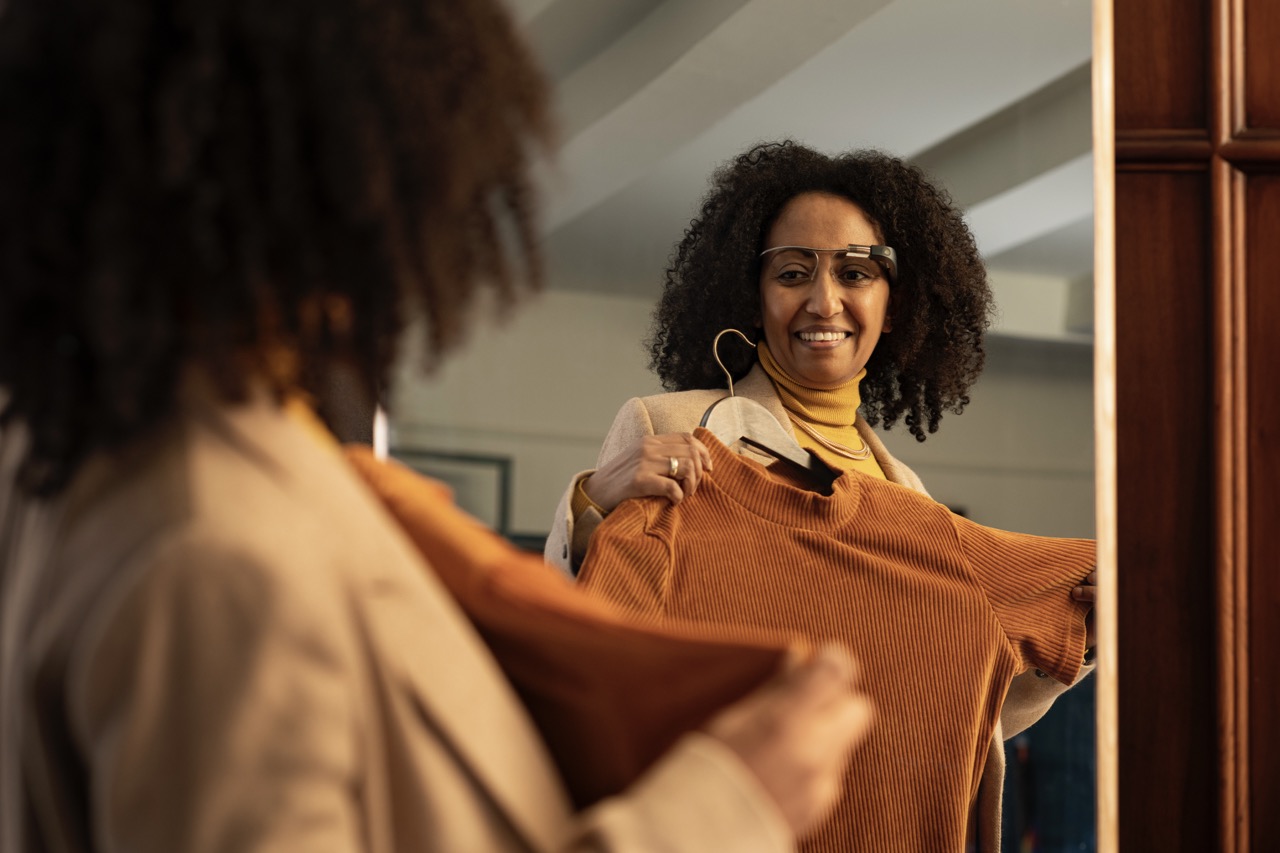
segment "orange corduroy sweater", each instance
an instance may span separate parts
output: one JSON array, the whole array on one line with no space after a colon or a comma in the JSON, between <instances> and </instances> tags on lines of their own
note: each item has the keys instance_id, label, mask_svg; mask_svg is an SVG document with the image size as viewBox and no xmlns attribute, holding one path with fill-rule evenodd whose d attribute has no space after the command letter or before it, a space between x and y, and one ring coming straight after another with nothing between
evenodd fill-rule
<instances>
[{"instance_id":1,"label":"orange corduroy sweater","mask_svg":"<svg viewBox=\"0 0 1280 853\"><path fill-rule=\"evenodd\" d=\"M653 617L783 629L848 644L861 665L862 683L876 704L877 719L868 741L854 755L835 813L801 845L806 851L962 851L991 735L1012 676L1033 665L1066 684L1076 678L1085 643L1084 611L1069 592L1095 565L1095 546L1091 540L1059 539L998 531L953 515L943 506L907 488L854 472L843 473L829 497L796 487L728 449L703 428L694 432L712 451L713 469L693 496L674 506L660 498L631 500L618 506L594 534L579 580L592 593Z\"/></svg>"}]
</instances>

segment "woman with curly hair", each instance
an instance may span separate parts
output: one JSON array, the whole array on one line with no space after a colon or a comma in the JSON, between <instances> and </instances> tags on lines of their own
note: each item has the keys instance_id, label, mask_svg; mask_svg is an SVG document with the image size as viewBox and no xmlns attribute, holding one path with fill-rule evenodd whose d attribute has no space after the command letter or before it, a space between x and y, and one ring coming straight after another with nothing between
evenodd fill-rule
<instances>
[{"instance_id":1,"label":"woman with curly hair","mask_svg":"<svg viewBox=\"0 0 1280 853\"><path fill-rule=\"evenodd\" d=\"M984 363L983 335L992 311L992 296L973 236L947 195L912 165L874 150L829 156L786 140L754 146L716 171L698 214L674 252L649 338L650 363L669 393L628 400L619 412L599 454L597 469L576 475L561 501L544 554L603 596L653 615L667 612L681 588L697 599L700 616L714 608L720 620L751 622L744 612L706 603L720 595L735 600L739 590L690 589L694 572L637 580L642 571L601 557L591 545L622 501L647 496L677 505L716 478L708 445L692 434L711 405L730 392L763 405L801 445L831 467L895 483L928 496L917 474L890 454L870 426L903 423L920 442L937 429L944 411L961 413ZM981 849L998 849L1004 757L1002 742L1038 719L1067 686L1034 670L1014 678L989 745L975 817ZM762 618L818 630L834 604L818 589L794 592ZM1093 586L1077 576L1071 597L1091 603ZM843 849L848 842L835 831L814 849ZM775 461L743 445L738 451L767 465ZM862 602L846 601L846 619L855 619ZM749 344L730 334L717 341L724 329L738 330Z\"/></svg>"},{"instance_id":2,"label":"woman with curly hair","mask_svg":"<svg viewBox=\"0 0 1280 853\"><path fill-rule=\"evenodd\" d=\"M632 399L620 412L602 450L597 469L578 475L562 503L546 547L547 558L568 568L580 564L591 532L605 514L629 496L662 495L675 503L696 490L709 456L690 433L707 406L732 381L735 393L766 403L804 446L841 468L853 467L925 491L917 476L889 453L870 427L903 422L920 442L937 429L944 411L961 412L984 363L983 334L989 323L992 297L973 236L947 197L910 164L878 152L862 151L830 157L789 141L756 145L717 171L701 209L677 247L653 321L650 364L670 392L710 389L713 394ZM741 330L755 347L731 337L714 344L722 329ZM670 412L677 400L691 403L688 414Z\"/></svg>"},{"instance_id":3,"label":"woman with curly hair","mask_svg":"<svg viewBox=\"0 0 1280 853\"><path fill-rule=\"evenodd\" d=\"M592 801L569 792L569 770L493 638L503 625L479 620L456 593L479 575L545 574L592 637L644 637L679 656L718 648L706 634L659 636L598 608L537 559L532 567L428 486L413 508L425 529L398 527L367 456L345 456L325 426L338 402L366 410L386 382L402 329L420 319L433 363L459 342L468 326L466 309L483 284L513 298L538 284L518 274L535 267L529 162L549 140L544 83L498 0L9 0L0 4L0 685L0 850L16 851L783 850L829 806L842 759L867 729L869 711L839 650L791 665L757 691L750 677L704 715L691 715L629 776ZM780 643L761 658L766 679L787 649ZM613 718L601 721L615 739L628 735ZM335 398L335 382L367 399Z\"/></svg>"}]
</instances>

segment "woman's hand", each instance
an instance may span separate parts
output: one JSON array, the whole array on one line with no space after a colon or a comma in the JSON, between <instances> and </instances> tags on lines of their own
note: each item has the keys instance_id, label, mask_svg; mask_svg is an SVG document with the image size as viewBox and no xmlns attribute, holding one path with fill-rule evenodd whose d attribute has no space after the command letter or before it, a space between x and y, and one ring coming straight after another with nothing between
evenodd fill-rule
<instances>
[{"instance_id":1,"label":"woman's hand","mask_svg":"<svg viewBox=\"0 0 1280 853\"><path fill-rule=\"evenodd\" d=\"M841 791L849 753L864 740L872 724L873 711L869 699L857 687L856 667L845 650L830 644L805 661L795 659L771 681L712 719L705 730L733 750L768 792L797 836L811 828L830 811Z\"/></svg>"},{"instance_id":2,"label":"woman's hand","mask_svg":"<svg viewBox=\"0 0 1280 853\"><path fill-rule=\"evenodd\" d=\"M1089 574L1081 584L1073 589L1071 595L1074 600L1087 603L1091 606L1086 617L1086 647L1092 649L1096 643L1093 606L1096 602L1096 570Z\"/></svg>"},{"instance_id":3,"label":"woman's hand","mask_svg":"<svg viewBox=\"0 0 1280 853\"><path fill-rule=\"evenodd\" d=\"M633 497L653 495L664 496L674 504L695 493L703 472L711 470L711 456L706 446L688 432L646 436L629 450L615 457L600 468L583 483L583 489L588 497L605 512L611 511L622 501Z\"/></svg>"}]
</instances>

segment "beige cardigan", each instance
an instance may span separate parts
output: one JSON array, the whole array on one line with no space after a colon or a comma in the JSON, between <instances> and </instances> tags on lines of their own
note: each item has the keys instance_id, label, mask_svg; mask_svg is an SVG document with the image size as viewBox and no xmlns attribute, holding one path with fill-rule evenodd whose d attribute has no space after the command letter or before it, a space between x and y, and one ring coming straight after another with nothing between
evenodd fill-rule
<instances>
[{"instance_id":1,"label":"beige cardigan","mask_svg":"<svg viewBox=\"0 0 1280 853\"><path fill-rule=\"evenodd\" d=\"M198 401L128 455L92 462L53 506L33 504L11 488L22 437L11 427L0 434L0 850L207 852L243 851L540 851L576 849L628 851L791 850L792 837L775 806L728 748L704 735L688 735L625 794L575 815L560 777L529 715L474 629L404 535L337 453L266 401L233 408Z\"/></svg>"},{"instance_id":2,"label":"beige cardigan","mask_svg":"<svg viewBox=\"0 0 1280 853\"><path fill-rule=\"evenodd\" d=\"M978 799L980 850L996 853L1000 850L1001 811L1005 768L1004 739L1013 737L1041 718L1068 687L1030 670L1014 678L1010 686L988 752ZM723 388L677 392L630 399L622 406L599 452L597 468L648 435L690 432L697 426L708 407L727 393ZM583 561L592 534L603 518L592 508L575 520L571 508L572 497L579 481L593 472L582 471L571 480L559 503L544 553L547 560L569 572ZM889 480L928 495L922 482L912 470L894 457L860 415L855 426ZM781 402L768 375L758 364L734 386L734 393L760 403L773 414L786 429L794 434ZM1083 667L1076 683L1094 669L1092 664Z\"/></svg>"}]
</instances>

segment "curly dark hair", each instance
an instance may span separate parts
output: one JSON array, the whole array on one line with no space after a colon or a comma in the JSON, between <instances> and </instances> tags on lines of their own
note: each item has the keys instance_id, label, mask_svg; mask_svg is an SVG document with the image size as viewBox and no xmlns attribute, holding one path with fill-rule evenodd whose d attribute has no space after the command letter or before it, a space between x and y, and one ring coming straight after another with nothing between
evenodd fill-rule
<instances>
[{"instance_id":1,"label":"curly dark hair","mask_svg":"<svg viewBox=\"0 0 1280 853\"><path fill-rule=\"evenodd\" d=\"M498 0L6 0L0 13L0 385L9 398L0 423L24 422L33 439L19 479L29 493L47 495L59 491L90 452L128 442L167 417L184 368L200 365L227 401L244 399L251 377L265 376L280 396L291 386L315 392L325 366L339 359L371 390L385 388L400 333L411 317L425 317L428 368L465 336L467 310L480 281L498 289L503 304L540 283L529 162L551 148L545 81ZM282 350L297 367L284 377L275 368Z\"/></svg>"},{"instance_id":2,"label":"curly dark hair","mask_svg":"<svg viewBox=\"0 0 1280 853\"><path fill-rule=\"evenodd\" d=\"M918 441L937 430L943 411L961 412L969 402L968 391L984 365L983 335L990 322L992 299L984 268L971 233L945 191L931 183L918 168L890 155L870 150L828 156L790 141L757 144L716 171L700 210L674 252L648 341L652 367L668 390L723 387L726 377L711 355L713 339L719 330L733 326L760 340L759 255L769 228L789 200L806 192L822 192L844 197L859 206L897 252L898 275L891 292L892 333L882 336L867 365L867 375L860 387L863 413L869 423L891 427L901 418ZM721 345L721 358L736 380L747 374L756 358L746 346Z\"/></svg>"}]
</instances>

